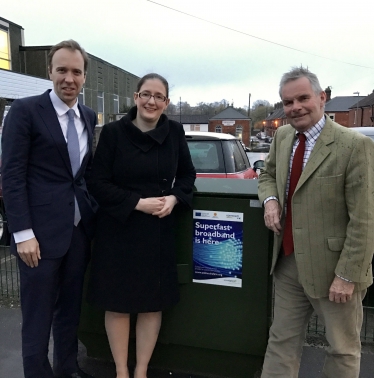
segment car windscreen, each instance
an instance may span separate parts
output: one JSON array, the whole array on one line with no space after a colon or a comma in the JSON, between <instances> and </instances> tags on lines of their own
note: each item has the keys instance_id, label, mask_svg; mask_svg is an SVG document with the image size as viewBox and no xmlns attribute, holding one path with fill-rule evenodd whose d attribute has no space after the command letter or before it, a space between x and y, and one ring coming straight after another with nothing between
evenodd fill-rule
<instances>
[{"instance_id":1,"label":"car windscreen","mask_svg":"<svg viewBox=\"0 0 374 378\"><path fill-rule=\"evenodd\" d=\"M187 141L191 156L193 164L195 168L197 173L225 173L225 169L222 152L221 141L217 140L211 140L207 141L203 140L189 140Z\"/></svg>"}]
</instances>

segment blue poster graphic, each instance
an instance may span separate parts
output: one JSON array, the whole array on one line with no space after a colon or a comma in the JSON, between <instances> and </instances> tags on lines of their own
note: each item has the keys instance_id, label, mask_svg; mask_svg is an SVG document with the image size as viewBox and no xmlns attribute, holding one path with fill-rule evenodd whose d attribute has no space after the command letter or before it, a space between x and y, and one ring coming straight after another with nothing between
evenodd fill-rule
<instances>
[{"instance_id":1,"label":"blue poster graphic","mask_svg":"<svg viewBox=\"0 0 374 378\"><path fill-rule=\"evenodd\" d=\"M242 287L242 267L243 245L243 213L224 212L201 210L194 210L193 215L194 220L193 235L193 282L217 285L237 287Z\"/></svg>"}]
</instances>

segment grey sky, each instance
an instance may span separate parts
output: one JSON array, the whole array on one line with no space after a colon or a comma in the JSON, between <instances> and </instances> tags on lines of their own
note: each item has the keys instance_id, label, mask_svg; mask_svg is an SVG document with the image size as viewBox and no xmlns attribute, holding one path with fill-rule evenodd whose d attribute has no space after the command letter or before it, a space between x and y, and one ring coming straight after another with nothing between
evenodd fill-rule
<instances>
[{"instance_id":1,"label":"grey sky","mask_svg":"<svg viewBox=\"0 0 374 378\"><path fill-rule=\"evenodd\" d=\"M362 96L371 93L374 88L374 50L370 39L374 31L372 0L340 1L303 1L285 0L281 1L217 0L111 0L100 1L84 0L65 0L61 2L46 0L23 0L11 1L1 0L0 16L24 27L26 45L52 45L64 39L75 38L88 52L139 76L152 71L167 77L171 87L171 101L177 103L180 97L192 105L200 101L211 102L225 99L237 106L248 105L248 93L251 93L251 102L265 98L271 103L279 101L278 86L281 75L293 66L302 64L318 75L322 87L332 86L332 96L351 95L358 90ZM302 51L297 51L260 40L241 33L248 34ZM180 13L184 12L226 27L221 27ZM165 7L176 8L177 12ZM358 66L343 63L348 62Z\"/></svg>"}]
</instances>

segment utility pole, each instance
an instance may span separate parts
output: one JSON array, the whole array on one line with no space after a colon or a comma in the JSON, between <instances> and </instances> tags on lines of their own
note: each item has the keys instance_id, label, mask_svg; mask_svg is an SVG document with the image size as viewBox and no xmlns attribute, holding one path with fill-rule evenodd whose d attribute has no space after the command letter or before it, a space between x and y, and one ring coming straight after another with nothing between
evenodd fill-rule
<instances>
[{"instance_id":1,"label":"utility pole","mask_svg":"<svg viewBox=\"0 0 374 378\"><path fill-rule=\"evenodd\" d=\"M247 112L249 120L249 127L250 125L249 133L250 137L252 135L252 131L253 129L251 120L250 116L250 112L251 98L251 93L249 93L248 106L248 112Z\"/></svg>"},{"instance_id":2,"label":"utility pole","mask_svg":"<svg viewBox=\"0 0 374 378\"><path fill-rule=\"evenodd\" d=\"M357 104L356 111L354 119L354 125L357 126L356 121L356 119L358 124L358 105L359 101L358 99ZM353 94L357 94L358 98L359 96L359 92L357 91L355 92L353 92Z\"/></svg>"},{"instance_id":3,"label":"utility pole","mask_svg":"<svg viewBox=\"0 0 374 378\"><path fill-rule=\"evenodd\" d=\"M248 118L250 118L250 111L251 97L251 93L249 93L248 109Z\"/></svg>"},{"instance_id":4,"label":"utility pole","mask_svg":"<svg viewBox=\"0 0 374 378\"><path fill-rule=\"evenodd\" d=\"M180 123L182 123L181 120L182 107L181 96L180 98Z\"/></svg>"}]
</instances>

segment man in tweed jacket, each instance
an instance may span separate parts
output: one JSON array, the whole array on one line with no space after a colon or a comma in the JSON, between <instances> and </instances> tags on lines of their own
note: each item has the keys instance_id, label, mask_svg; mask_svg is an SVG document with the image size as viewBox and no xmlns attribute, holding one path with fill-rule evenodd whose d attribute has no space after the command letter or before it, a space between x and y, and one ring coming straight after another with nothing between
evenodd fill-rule
<instances>
[{"instance_id":1,"label":"man in tweed jacket","mask_svg":"<svg viewBox=\"0 0 374 378\"><path fill-rule=\"evenodd\" d=\"M361 301L372 282L371 263L374 245L374 143L367 137L337 124L323 114L327 95L322 91L317 76L301 66L284 74L280 83L280 94L286 115L291 123L278 129L265 164L265 168L259 179L259 198L264 205L266 226L274 232L274 247L271 271L274 275L275 289L275 312L261 378L297 378L306 328L311 315L314 310L325 323L328 346L322 377L335 378L359 378L361 344L360 335L363 314ZM293 158L299 142L298 133L304 134L306 138L302 172L291 200L293 253L286 256L282 246L290 175Z\"/></svg>"}]
</instances>

